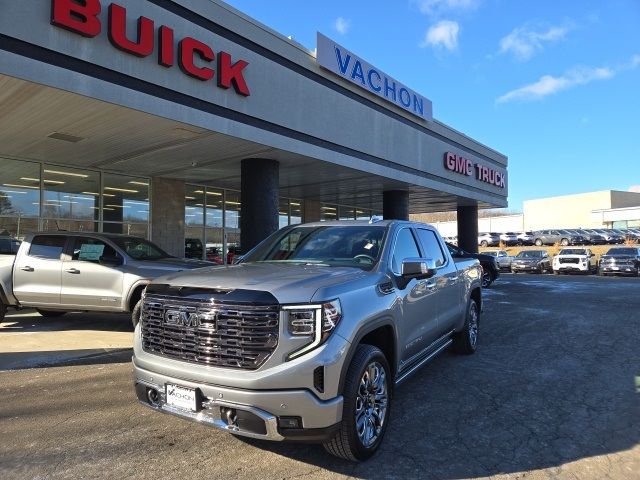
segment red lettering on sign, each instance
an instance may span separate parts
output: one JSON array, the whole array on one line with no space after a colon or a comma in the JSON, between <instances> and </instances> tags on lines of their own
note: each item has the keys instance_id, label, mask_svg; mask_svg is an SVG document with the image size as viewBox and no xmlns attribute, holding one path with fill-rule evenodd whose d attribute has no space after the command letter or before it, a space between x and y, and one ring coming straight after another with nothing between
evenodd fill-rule
<instances>
[{"instance_id":1,"label":"red lettering on sign","mask_svg":"<svg viewBox=\"0 0 640 480\"><path fill-rule=\"evenodd\" d=\"M248 61L240 60L233 64L232 63L230 54L221 51L218 55L218 76L217 83L219 87L228 89L232 84L236 93L245 96L249 96L250 93L243 75L244 68L248 66Z\"/></svg>"},{"instance_id":2,"label":"red lettering on sign","mask_svg":"<svg viewBox=\"0 0 640 480\"><path fill-rule=\"evenodd\" d=\"M159 26L156 40L154 21L144 16L138 18L134 41L127 34L127 9L115 3L110 3L108 10L108 39L115 47L130 54L140 57L147 57L153 53L157 40L158 46L158 64L168 68L176 63L175 30L165 25ZM87 37L94 37L100 34L102 25L99 16L102 8L100 0L52 0L51 24ZM206 65L216 61L216 54L207 44L190 37L185 37L178 44L178 65L184 73L201 81L208 81L213 79L216 73L214 69ZM250 93L245 77L245 69L249 64L244 60L239 60L234 63L230 54L226 52L219 52L217 60L217 86L224 89L233 88L237 94L249 97Z\"/></svg>"},{"instance_id":3,"label":"red lettering on sign","mask_svg":"<svg viewBox=\"0 0 640 480\"><path fill-rule=\"evenodd\" d=\"M154 48L154 21L142 16L138 18L137 33L137 41L132 41L127 38L126 23L126 9L114 3L109 6L109 39L116 48L140 57L150 56Z\"/></svg>"},{"instance_id":4,"label":"red lettering on sign","mask_svg":"<svg viewBox=\"0 0 640 480\"><path fill-rule=\"evenodd\" d=\"M80 2L71 0L52 0L51 21L52 24L65 29L89 38L99 35L101 31L101 24L98 16L101 11L101 5L99 0L80 0Z\"/></svg>"},{"instance_id":5,"label":"red lettering on sign","mask_svg":"<svg viewBox=\"0 0 640 480\"><path fill-rule=\"evenodd\" d=\"M215 73L213 69L206 67L199 67L195 65L194 58L196 54L205 62L211 62L215 59L215 55L213 51L210 47L203 43L190 37L185 37L179 44L179 61L180 67L186 74L203 81L207 81L213 78Z\"/></svg>"},{"instance_id":6,"label":"red lettering on sign","mask_svg":"<svg viewBox=\"0 0 640 480\"><path fill-rule=\"evenodd\" d=\"M174 31L170 28L163 25L159 29L158 35L159 41L158 63L163 66L168 67L174 66Z\"/></svg>"}]
</instances>

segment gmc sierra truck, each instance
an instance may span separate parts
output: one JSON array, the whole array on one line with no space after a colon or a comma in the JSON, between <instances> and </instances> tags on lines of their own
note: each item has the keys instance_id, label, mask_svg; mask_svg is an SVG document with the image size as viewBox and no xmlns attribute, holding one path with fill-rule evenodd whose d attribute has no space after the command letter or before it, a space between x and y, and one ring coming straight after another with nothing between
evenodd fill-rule
<instances>
[{"instance_id":1,"label":"gmc sierra truck","mask_svg":"<svg viewBox=\"0 0 640 480\"><path fill-rule=\"evenodd\" d=\"M168 273L211 265L207 262L179 259L171 256L152 243L140 238L124 235L97 233L44 232L28 235L19 247L16 255L0 255L0 322L8 308L34 307L44 317L54 317L72 311L132 312L132 319L139 319L140 300L143 289L152 279Z\"/></svg>"},{"instance_id":2,"label":"gmc sierra truck","mask_svg":"<svg viewBox=\"0 0 640 480\"><path fill-rule=\"evenodd\" d=\"M139 402L149 407L241 435L260 439L322 442L330 453L355 462L369 458L379 446L389 424L394 388L451 344L458 353L473 354L476 349L481 308L481 267L476 259L453 259L438 232L432 226L404 221L351 221L314 223L284 227L249 252L238 265L219 266L172 274L151 281L143 295L141 317L134 335L134 385Z\"/></svg>"}]
</instances>

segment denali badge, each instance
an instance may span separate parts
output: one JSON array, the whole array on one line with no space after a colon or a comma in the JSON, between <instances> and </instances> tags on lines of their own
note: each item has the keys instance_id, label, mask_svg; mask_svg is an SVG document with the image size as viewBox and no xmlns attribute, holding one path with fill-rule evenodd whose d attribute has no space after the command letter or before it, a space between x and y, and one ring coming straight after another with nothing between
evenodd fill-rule
<instances>
[{"instance_id":1,"label":"denali badge","mask_svg":"<svg viewBox=\"0 0 640 480\"><path fill-rule=\"evenodd\" d=\"M197 313L193 312L189 312L178 310L167 310L164 315L165 324L195 328L199 327L201 323L200 317Z\"/></svg>"}]
</instances>

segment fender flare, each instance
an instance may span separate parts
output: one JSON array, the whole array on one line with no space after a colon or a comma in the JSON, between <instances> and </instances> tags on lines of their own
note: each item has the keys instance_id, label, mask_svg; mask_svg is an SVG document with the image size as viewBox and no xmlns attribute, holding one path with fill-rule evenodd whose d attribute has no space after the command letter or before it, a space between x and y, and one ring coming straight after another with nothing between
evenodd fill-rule
<instances>
[{"instance_id":1,"label":"fender flare","mask_svg":"<svg viewBox=\"0 0 640 480\"><path fill-rule=\"evenodd\" d=\"M135 291L140 287L146 287L150 282L150 280L138 280L130 287L126 297L126 301L124 306L125 310L125 311L129 312L133 310L133 308L130 309L129 307L131 299Z\"/></svg>"},{"instance_id":2,"label":"fender flare","mask_svg":"<svg viewBox=\"0 0 640 480\"><path fill-rule=\"evenodd\" d=\"M382 327L391 327L394 335L394 346L396 357L398 356L397 340L398 336L397 330L391 318L387 317L381 317L368 323L359 329L354 337L346 354L345 360L342 367L338 387L338 395L342 394L347 373L358 346L363 338L368 334ZM398 358L388 359L390 365L393 370L393 382L391 382L391 388L395 380L395 376L397 372L397 368Z\"/></svg>"}]
</instances>

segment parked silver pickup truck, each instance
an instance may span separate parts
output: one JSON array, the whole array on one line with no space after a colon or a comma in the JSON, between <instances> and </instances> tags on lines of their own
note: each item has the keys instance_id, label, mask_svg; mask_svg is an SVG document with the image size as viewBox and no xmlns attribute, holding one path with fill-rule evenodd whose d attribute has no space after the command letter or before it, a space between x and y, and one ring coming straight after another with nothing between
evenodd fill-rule
<instances>
[{"instance_id":1,"label":"parked silver pickup truck","mask_svg":"<svg viewBox=\"0 0 640 480\"><path fill-rule=\"evenodd\" d=\"M331 454L353 461L368 459L380 445L389 422L394 388L451 344L458 353L472 354L476 349L481 306L481 269L477 259L453 259L437 231L432 226L404 221L361 222L361 221L315 223L287 227L273 234L242 258L241 264L214 267L164 276L151 282L144 293L141 319L134 336L134 380L138 400L150 408L207 424L232 433L260 439L322 442Z\"/></svg>"},{"instance_id":2,"label":"parked silver pickup truck","mask_svg":"<svg viewBox=\"0 0 640 480\"><path fill-rule=\"evenodd\" d=\"M16 255L0 255L0 322L8 307L35 307L40 314L51 317L61 315L68 311L132 312L132 319L139 319L140 299L144 287L154 278L168 273L212 265L208 262L180 259L172 257L155 245L143 239L126 235L91 233L48 232L28 235L20 246Z\"/></svg>"}]
</instances>

